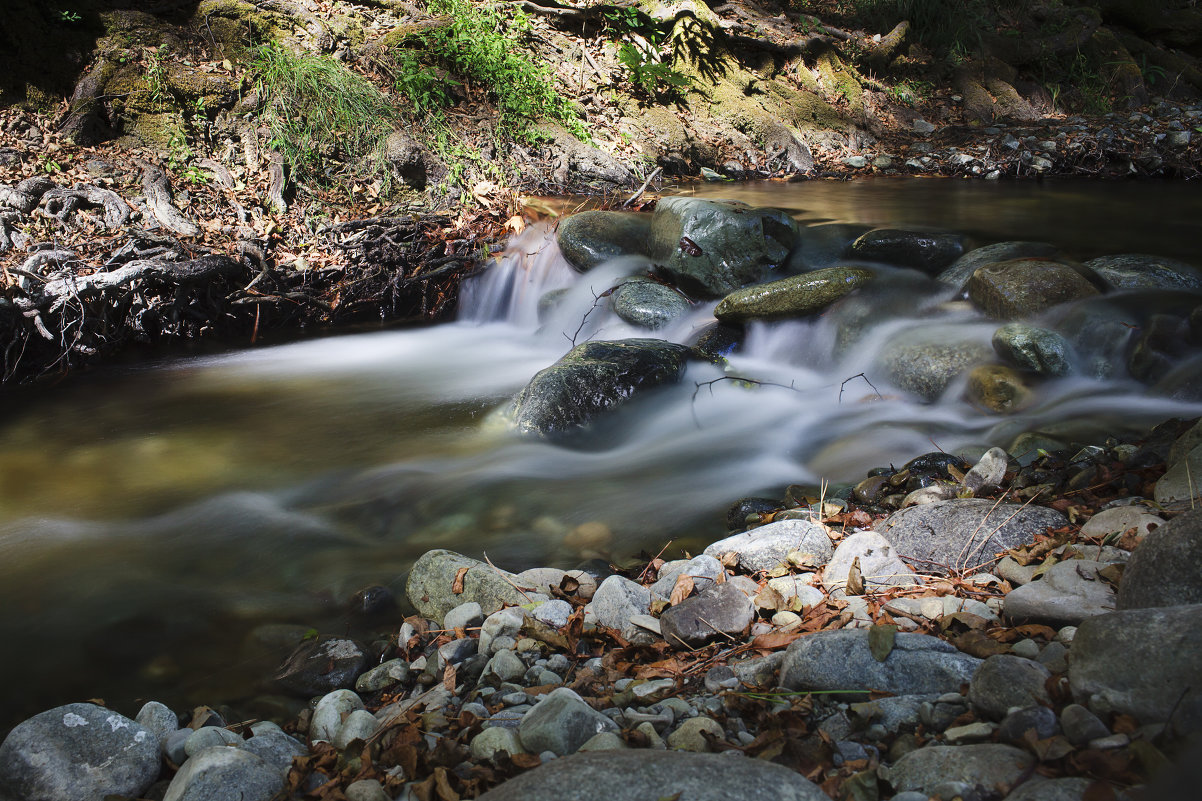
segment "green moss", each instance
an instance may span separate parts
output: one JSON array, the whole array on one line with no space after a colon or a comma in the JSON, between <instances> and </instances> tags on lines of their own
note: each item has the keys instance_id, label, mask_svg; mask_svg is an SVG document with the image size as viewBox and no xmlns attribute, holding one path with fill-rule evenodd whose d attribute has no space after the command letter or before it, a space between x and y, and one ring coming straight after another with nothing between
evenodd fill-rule
<instances>
[{"instance_id":1,"label":"green moss","mask_svg":"<svg viewBox=\"0 0 1202 801\"><path fill-rule=\"evenodd\" d=\"M163 112L161 113L145 113L137 115L128 123L127 134L135 138L137 142L164 152L170 151L178 142L186 141L186 122L180 112Z\"/></svg>"},{"instance_id":2,"label":"green moss","mask_svg":"<svg viewBox=\"0 0 1202 801\"><path fill-rule=\"evenodd\" d=\"M834 103L846 103L850 115L856 119L864 115L863 90L855 76L834 51L827 51L816 58L816 65L821 77L821 84L828 98Z\"/></svg>"}]
</instances>

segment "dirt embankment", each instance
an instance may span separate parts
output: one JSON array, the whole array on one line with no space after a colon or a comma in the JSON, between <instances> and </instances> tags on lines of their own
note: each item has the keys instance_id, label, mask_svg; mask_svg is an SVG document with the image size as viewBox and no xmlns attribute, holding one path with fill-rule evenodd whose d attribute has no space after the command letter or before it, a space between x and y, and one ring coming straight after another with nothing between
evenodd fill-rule
<instances>
[{"instance_id":1,"label":"dirt embankment","mask_svg":"<svg viewBox=\"0 0 1202 801\"><path fill-rule=\"evenodd\" d=\"M477 266L489 243L521 225L522 195L580 193L620 199L669 179L798 179L876 174L974 175L995 178L1061 174L1193 176L1197 173L1202 14L1189 4L1116 0L1079 6L1049 0L1004 8L976 2L973 16L941 0L908 5L911 19L902 19L893 4L707 4L692 0L576 4L294 0L70 0L55 7L15 0L0 52L0 222L0 261L5 267L0 329L5 381L56 372L132 343L213 336L253 342L272 331L367 320L435 318L453 304L459 277Z\"/></svg>"}]
</instances>

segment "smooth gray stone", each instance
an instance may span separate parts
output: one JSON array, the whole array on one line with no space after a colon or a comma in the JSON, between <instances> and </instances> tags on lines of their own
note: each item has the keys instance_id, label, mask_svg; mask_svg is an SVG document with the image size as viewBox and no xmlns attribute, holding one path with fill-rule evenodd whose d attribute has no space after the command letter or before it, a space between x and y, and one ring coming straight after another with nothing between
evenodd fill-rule
<instances>
[{"instance_id":1,"label":"smooth gray stone","mask_svg":"<svg viewBox=\"0 0 1202 801\"><path fill-rule=\"evenodd\" d=\"M729 801L733 799L772 799L776 801L830 801L819 788L794 771L767 761L720 754L699 754L686 752L629 749L616 751L580 753L558 759L512 779L480 796L479 801L643 801L679 795L680 801Z\"/></svg>"},{"instance_id":2,"label":"smooth gray stone","mask_svg":"<svg viewBox=\"0 0 1202 801\"><path fill-rule=\"evenodd\" d=\"M1048 779L1034 775L1005 797L1005 801L1082 801L1085 792L1094 781L1080 777L1066 777L1055 779Z\"/></svg>"},{"instance_id":3,"label":"smooth gray stone","mask_svg":"<svg viewBox=\"0 0 1202 801\"><path fill-rule=\"evenodd\" d=\"M913 570L900 559L891 543L875 531L858 531L842 540L822 573L822 583L829 591L846 590L846 584L853 562L858 559L865 592L881 591L891 587L912 585L918 583Z\"/></svg>"},{"instance_id":4,"label":"smooth gray stone","mask_svg":"<svg viewBox=\"0 0 1202 801\"><path fill-rule=\"evenodd\" d=\"M331 692L320 699L315 707L310 721L309 736L312 741L322 740L329 741L333 740L346 716L353 712L365 709L363 702L355 692L345 689Z\"/></svg>"},{"instance_id":5,"label":"smooth gray stone","mask_svg":"<svg viewBox=\"0 0 1202 801\"><path fill-rule=\"evenodd\" d=\"M557 242L564 257L578 271L587 271L607 261L625 256L646 254L651 226L651 215L636 212L586 211L569 216L560 222L556 232Z\"/></svg>"},{"instance_id":6,"label":"smooth gray stone","mask_svg":"<svg viewBox=\"0 0 1202 801\"><path fill-rule=\"evenodd\" d=\"M355 710L345 717L331 741L332 745L338 749L345 749L355 740L367 740L379 730L380 725L372 713L365 710Z\"/></svg>"},{"instance_id":7,"label":"smooth gray stone","mask_svg":"<svg viewBox=\"0 0 1202 801\"><path fill-rule=\"evenodd\" d=\"M1070 704L1061 711L1060 718L1061 727L1068 740L1074 745L1079 747L1084 746L1094 740L1108 736L1112 733L1103 722L1093 713L1085 707L1079 704Z\"/></svg>"},{"instance_id":8,"label":"smooth gray stone","mask_svg":"<svg viewBox=\"0 0 1202 801\"><path fill-rule=\"evenodd\" d=\"M143 705L135 717L135 721L150 731L155 737L160 746L165 742L168 736L179 729L179 718L168 706L156 701L150 701Z\"/></svg>"},{"instance_id":9,"label":"smooth gray stone","mask_svg":"<svg viewBox=\"0 0 1202 801\"><path fill-rule=\"evenodd\" d=\"M680 576L685 575L689 576L693 583L695 591L701 591L714 585L717 578L725 572L721 563L711 555L703 554L688 560L677 560L666 563L659 570L656 582L651 587L651 592L664 598L669 598Z\"/></svg>"},{"instance_id":10,"label":"smooth gray stone","mask_svg":"<svg viewBox=\"0 0 1202 801\"><path fill-rule=\"evenodd\" d=\"M1046 376L1058 377L1070 374L1072 361L1072 346L1065 337L1055 331L1021 322L1012 322L998 328L994 333L991 343L999 357L1018 368Z\"/></svg>"},{"instance_id":11,"label":"smooth gray stone","mask_svg":"<svg viewBox=\"0 0 1202 801\"><path fill-rule=\"evenodd\" d=\"M225 746L236 746L242 744L242 737L224 728L213 726L205 726L194 731L185 742L184 747L185 754L190 758L206 748Z\"/></svg>"},{"instance_id":12,"label":"smooth gray stone","mask_svg":"<svg viewBox=\"0 0 1202 801\"><path fill-rule=\"evenodd\" d=\"M531 616L555 629L560 629L567 625L570 616L573 610L568 602L558 599L544 602L534 607L531 611Z\"/></svg>"},{"instance_id":13,"label":"smooth gray stone","mask_svg":"<svg viewBox=\"0 0 1202 801\"><path fill-rule=\"evenodd\" d=\"M363 779L349 784L345 790L347 801L392 801L392 797L386 792L378 780L370 779Z\"/></svg>"},{"instance_id":14,"label":"smooth gray stone","mask_svg":"<svg viewBox=\"0 0 1202 801\"><path fill-rule=\"evenodd\" d=\"M661 272L687 292L707 297L720 297L742 286L761 280L767 270L782 265L798 240L798 226L790 216L779 210L752 208L744 204L684 197L667 197L660 200L652 217L650 254Z\"/></svg>"},{"instance_id":15,"label":"smooth gray stone","mask_svg":"<svg viewBox=\"0 0 1202 801\"><path fill-rule=\"evenodd\" d=\"M591 341L575 346L556 363L538 372L514 398L508 410L509 426L519 434L558 439L582 431L604 414L657 387L679 381L691 352L688 347L660 340L638 338L615 341Z\"/></svg>"},{"instance_id":16,"label":"smooth gray stone","mask_svg":"<svg viewBox=\"0 0 1202 801\"><path fill-rule=\"evenodd\" d=\"M202 751L189 759L171 781L163 801L225 801L236 798L240 801L269 801L284 787L284 778L278 769L251 752L239 748L213 747Z\"/></svg>"},{"instance_id":17,"label":"smooth gray stone","mask_svg":"<svg viewBox=\"0 0 1202 801\"><path fill-rule=\"evenodd\" d=\"M1006 616L1014 621L1044 623L1057 627L1076 624L1089 617L1115 610L1115 594L1109 583L1096 574L1108 564L1093 561L1073 559L1056 564L1045 572L1040 578L1013 590L1005 596L1004 607Z\"/></svg>"},{"instance_id":18,"label":"smooth gray stone","mask_svg":"<svg viewBox=\"0 0 1202 801\"><path fill-rule=\"evenodd\" d=\"M1197 291L1202 290L1202 272L1197 267L1179 260L1144 254L1125 254L1099 257L1084 262L1084 266L1093 270L1115 289L1159 289Z\"/></svg>"},{"instance_id":19,"label":"smooth gray stone","mask_svg":"<svg viewBox=\"0 0 1202 801\"><path fill-rule=\"evenodd\" d=\"M663 611L659 618L662 636L671 646L688 648L724 636L733 637L743 635L749 628L756 615L756 609L750 598L731 583L722 583L708 588Z\"/></svg>"},{"instance_id":20,"label":"smooth gray stone","mask_svg":"<svg viewBox=\"0 0 1202 801\"><path fill-rule=\"evenodd\" d=\"M1037 662L1008 654L997 654L987 658L973 675L969 690L969 702L976 710L993 719L1000 720L1014 707L1022 708L1037 704L1051 704L1045 685L1051 674L1045 667Z\"/></svg>"},{"instance_id":21,"label":"smooth gray stone","mask_svg":"<svg viewBox=\"0 0 1202 801\"><path fill-rule=\"evenodd\" d=\"M671 288L648 280L623 282L612 294L610 302L615 314L629 324L652 330L660 328L685 314L690 308L690 302L678 292Z\"/></svg>"},{"instance_id":22,"label":"smooth gray stone","mask_svg":"<svg viewBox=\"0 0 1202 801\"><path fill-rule=\"evenodd\" d=\"M404 660L397 658L385 662L366 672L357 679L355 689L357 693L367 693L379 691L407 681L410 676L410 670L408 665Z\"/></svg>"},{"instance_id":23,"label":"smooth gray stone","mask_svg":"<svg viewBox=\"0 0 1202 801\"><path fill-rule=\"evenodd\" d=\"M512 650L502 649L495 653L486 666L483 673L483 677L492 677L501 682L512 682L520 680L526 671L526 666Z\"/></svg>"},{"instance_id":24,"label":"smooth gray stone","mask_svg":"<svg viewBox=\"0 0 1202 801\"><path fill-rule=\"evenodd\" d=\"M1202 604L1202 510L1194 510L1181 515L1150 532L1135 550L1125 567L1117 596L1117 608L1131 609L1189 604Z\"/></svg>"},{"instance_id":25,"label":"smooth gray stone","mask_svg":"<svg viewBox=\"0 0 1202 801\"><path fill-rule=\"evenodd\" d=\"M852 258L883 262L919 270L930 275L938 275L964 254L964 240L959 234L882 228L870 231L857 238L848 248L847 255Z\"/></svg>"},{"instance_id":26,"label":"smooth gray stone","mask_svg":"<svg viewBox=\"0 0 1202 801\"><path fill-rule=\"evenodd\" d=\"M879 773L897 791L916 791L933 793L938 785L948 782L959 782L971 787L979 785L994 790L1003 790L1014 786L1035 764L1035 758L1026 752L1012 746L1000 744L975 744L959 746L929 746L908 753L891 766L882 768Z\"/></svg>"},{"instance_id":27,"label":"smooth gray stone","mask_svg":"<svg viewBox=\"0 0 1202 801\"><path fill-rule=\"evenodd\" d=\"M940 326L924 326L903 331L886 342L878 353L873 366L873 373L881 375L896 387L926 402L933 402L941 396L955 378L968 372L974 367L992 362L994 358L992 347L986 343L963 338L963 332Z\"/></svg>"},{"instance_id":28,"label":"smooth gray stone","mask_svg":"<svg viewBox=\"0 0 1202 801\"><path fill-rule=\"evenodd\" d=\"M832 267L736 290L725 297L714 310L714 316L722 323L744 323L757 320L799 319L817 314L871 280L873 274L865 269L850 267Z\"/></svg>"},{"instance_id":29,"label":"smooth gray stone","mask_svg":"<svg viewBox=\"0 0 1202 801\"><path fill-rule=\"evenodd\" d=\"M95 801L109 794L138 797L158 778L161 762L158 740L150 730L121 715L93 704L76 703L54 708L26 720L14 727L0 746L0 798L4 801Z\"/></svg>"},{"instance_id":30,"label":"smooth gray stone","mask_svg":"<svg viewBox=\"0 0 1202 801\"><path fill-rule=\"evenodd\" d=\"M450 630L458 628L466 629L478 627L483 623L484 615L481 605L474 601L468 601L448 611L443 619L443 628Z\"/></svg>"},{"instance_id":31,"label":"smooth gray stone","mask_svg":"<svg viewBox=\"0 0 1202 801\"><path fill-rule=\"evenodd\" d=\"M879 690L901 695L954 692L970 680L982 660L963 654L947 643L931 636L913 633L897 633L892 650L883 662L877 662L869 648L869 634L866 629L815 632L789 644L781 670L781 685L789 689L834 691L841 690L862 691ZM856 700L863 700L863 696L857 694Z\"/></svg>"},{"instance_id":32,"label":"smooth gray stone","mask_svg":"<svg viewBox=\"0 0 1202 801\"><path fill-rule=\"evenodd\" d=\"M615 575L607 578L600 585L586 608L585 621L617 630L628 641L640 631L631 621L632 615L646 615L650 612L651 596L650 590L626 578Z\"/></svg>"},{"instance_id":33,"label":"smooth gray stone","mask_svg":"<svg viewBox=\"0 0 1202 801\"><path fill-rule=\"evenodd\" d=\"M303 643L291 654L275 680L277 685L288 692L303 696L319 695L333 690L352 686L367 666L367 657L361 645L349 639L327 637L316 641Z\"/></svg>"},{"instance_id":34,"label":"smooth gray stone","mask_svg":"<svg viewBox=\"0 0 1202 801\"><path fill-rule=\"evenodd\" d=\"M515 728L492 726L483 730L470 741L470 749L473 759L480 761L491 761L501 752L505 752L511 756L528 752L522 745Z\"/></svg>"},{"instance_id":35,"label":"smooth gray stone","mask_svg":"<svg viewBox=\"0 0 1202 801\"><path fill-rule=\"evenodd\" d=\"M971 250L961 256L937 277L940 282L953 286L958 290L962 290L974 272L985 265L1022 257L1048 257L1057 253L1058 249L1055 245L1041 242L1012 241L993 244Z\"/></svg>"},{"instance_id":36,"label":"smooth gray stone","mask_svg":"<svg viewBox=\"0 0 1202 801\"><path fill-rule=\"evenodd\" d=\"M734 552L737 556L737 564L749 572L767 571L785 561L791 551L814 554L822 563L829 560L833 554L833 548L824 528L818 523L802 520L782 520L752 529L746 532L732 535L710 545L704 549L704 554L720 560L723 554Z\"/></svg>"},{"instance_id":37,"label":"smooth gray stone","mask_svg":"<svg viewBox=\"0 0 1202 801\"><path fill-rule=\"evenodd\" d=\"M534 753L549 751L561 756L573 753L596 734L605 731L615 731L619 728L611 719L590 707L574 692L566 688L557 688L546 695L525 714L518 726L518 733L523 747Z\"/></svg>"},{"instance_id":38,"label":"smooth gray stone","mask_svg":"<svg viewBox=\"0 0 1202 801\"><path fill-rule=\"evenodd\" d=\"M1034 731L1036 739L1046 739L1060 733L1060 726L1054 710L1045 706L1037 705L1014 710L1003 719L997 730L999 741L1021 744L1029 731Z\"/></svg>"},{"instance_id":39,"label":"smooth gray stone","mask_svg":"<svg viewBox=\"0 0 1202 801\"><path fill-rule=\"evenodd\" d=\"M988 499L954 499L904 509L875 524L876 530L890 542L901 557L912 560L926 570L946 573L948 569L971 571L992 561L996 554L1034 541L1035 535L1068 523L1064 515L1054 510L1032 505L1024 507L1017 504L998 504Z\"/></svg>"},{"instance_id":40,"label":"smooth gray stone","mask_svg":"<svg viewBox=\"0 0 1202 801\"><path fill-rule=\"evenodd\" d=\"M257 734L241 743L240 747L262 759L267 765L275 767L281 774L286 776L291 767L293 758L309 754L308 749L301 742L281 731Z\"/></svg>"},{"instance_id":41,"label":"smooth gray stone","mask_svg":"<svg viewBox=\"0 0 1202 801\"><path fill-rule=\"evenodd\" d=\"M521 604L529 602L511 583L515 577L479 561L451 551L439 549L425 552L411 568L406 584L406 593L410 602L422 616L436 620L443 620L448 611L471 600L480 605L485 614L491 614L507 604ZM462 579L463 593L453 593L460 568L468 568Z\"/></svg>"},{"instance_id":42,"label":"smooth gray stone","mask_svg":"<svg viewBox=\"0 0 1202 801\"><path fill-rule=\"evenodd\" d=\"M1187 605L1124 610L1087 619L1079 625L1073 640L1068 676L1074 699L1096 711L1106 708L1132 715L1141 723L1166 722L1171 714L1174 728L1182 733L1202 730L1202 694L1196 690L1202 686L1202 605Z\"/></svg>"}]
</instances>

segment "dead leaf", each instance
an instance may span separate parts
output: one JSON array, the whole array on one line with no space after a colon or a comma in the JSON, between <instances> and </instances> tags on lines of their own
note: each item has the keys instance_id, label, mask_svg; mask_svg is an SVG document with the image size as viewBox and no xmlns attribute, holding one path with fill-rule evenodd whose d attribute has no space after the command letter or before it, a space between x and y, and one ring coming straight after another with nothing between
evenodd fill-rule
<instances>
[{"instance_id":1,"label":"dead leaf","mask_svg":"<svg viewBox=\"0 0 1202 801\"><path fill-rule=\"evenodd\" d=\"M677 577L669 598L669 604L674 606L680 603L691 595L694 589L694 583L693 578L689 575L683 573Z\"/></svg>"},{"instance_id":2,"label":"dead leaf","mask_svg":"<svg viewBox=\"0 0 1202 801\"><path fill-rule=\"evenodd\" d=\"M764 585L753 599L755 606L762 609L775 610L782 610L786 605L785 599L779 592L769 585Z\"/></svg>"},{"instance_id":3,"label":"dead leaf","mask_svg":"<svg viewBox=\"0 0 1202 801\"><path fill-rule=\"evenodd\" d=\"M1124 563L1112 563L1096 571L1097 577L1101 579L1115 589L1117 589L1122 578L1125 567Z\"/></svg>"},{"instance_id":4,"label":"dead leaf","mask_svg":"<svg viewBox=\"0 0 1202 801\"><path fill-rule=\"evenodd\" d=\"M509 230L514 234L519 234L525 229L526 225L524 218L520 215L514 215L507 220L503 227Z\"/></svg>"},{"instance_id":5,"label":"dead leaf","mask_svg":"<svg viewBox=\"0 0 1202 801\"><path fill-rule=\"evenodd\" d=\"M442 685L449 691L454 692L456 685L456 667L451 664L447 664L443 672Z\"/></svg>"},{"instance_id":6,"label":"dead leaf","mask_svg":"<svg viewBox=\"0 0 1202 801\"><path fill-rule=\"evenodd\" d=\"M858 556L853 559L846 582L846 590L849 595L859 596L864 594L864 585Z\"/></svg>"},{"instance_id":7,"label":"dead leaf","mask_svg":"<svg viewBox=\"0 0 1202 801\"><path fill-rule=\"evenodd\" d=\"M886 660L893 649L898 628L896 625L877 624L870 627L868 631L868 643L871 654L875 660L882 663Z\"/></svg>"},{"instance_id":8,"label":"dead leaf","mask_svg":"<svg viewBox=\"0 0 1202 801\"><path fill-rule=\"evenodd\" d=\"M774 631L759 635L753 639L751 646L753 649L769 651L776 650L786 647L801 636L803 632L797 631L784 632L782 631Z\"/></svg>"},{"instance_id":9,"label":"dead leaf","mask_svg":"<svg viewBox=\"0 0 1202 801\"><path fill-rule=\"evenodd\" d=\"M950 639L951 644L962 652L983 659L993 655L1007 653L1011 650L1008 645L1001 643L978 630L971 629Z\"/></svg>"},{"instance_id":10,"label":"dead leaf","mask_svg":"<svg viewBox=\"0 0 1202 801\"><path fill-rule=\"evenodd\" d=\"M462 594L464 591L464 578L471 568L463 567L457 570L451 589L453 594Z\"/></svg>"}]
</instances>

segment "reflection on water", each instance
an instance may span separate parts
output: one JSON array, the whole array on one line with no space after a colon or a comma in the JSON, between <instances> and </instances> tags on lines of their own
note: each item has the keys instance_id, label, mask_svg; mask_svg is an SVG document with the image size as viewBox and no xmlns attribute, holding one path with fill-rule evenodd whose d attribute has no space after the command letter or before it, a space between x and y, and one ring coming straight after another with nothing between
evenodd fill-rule
<instances>
[{"instance_id":1,"label":"reflection on water","mask_svg":"<svg viewBox=\"0 0 1202 801\"><path fill-rule=\"evenodd\" d=\"M873 291L813 321L751 325L745 352L731 359L730 373L763 382L751 387L732 381L715 365L693 364L683 382L623 411L605 448L581 451L514 439L494 413L520 386L579 340L647 335L616 319L598 296L641 263L613 264L577 278L536 227L514 243L501 263L465 288L460 322L434 328L353 335L90 375L21 399L0 430L0 637L9 655L0 670L6 693L0 724L61 701L102 696L120 705L151 696L179 705L222 701L248 692L241 672L246 632L263 622L321 623L345 632L341 601L366 584L386 584L401 592L404 570L426 548L449 547L517 569L537 564L569 565L590 554L572 534L583 523L601 523L613 536L588 547L614 557L675 543L692 549L721 533L722 509L742 495L776 492L789 483L855 480L868 468L933 450L1008 443L1022 431L1037 429L1083 438L1123 434L1169 416L1197 416L1198 407L1148 396L1133 380L1072 377L1037 387L1031 408L1009 419L983 415L952 389L936 404L922 404L890 386L875 360L885 344L915 328L955 340L988 341L994 326L949 301L948 290L910 272L878 267ZM1016 237L1052 240L1083 258L1108 250L1191 256L1200 235L1199 192L1190 184L998 184L912 181L701 187L704 192L794 209L804 221L931 225L967 231L984 242ZM710 302L658 334L682 342L712 319ZM568 291L540 323L538 301L551 288Z\"/></svg>"}]
</instances>

